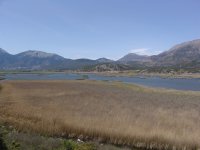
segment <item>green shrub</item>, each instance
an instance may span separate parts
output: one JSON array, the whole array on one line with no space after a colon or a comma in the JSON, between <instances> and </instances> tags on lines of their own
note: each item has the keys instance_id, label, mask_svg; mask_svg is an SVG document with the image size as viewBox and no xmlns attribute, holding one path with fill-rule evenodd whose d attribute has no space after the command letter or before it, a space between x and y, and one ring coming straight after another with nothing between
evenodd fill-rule
<instances>
[{"instance_id":1,"label":"green shrub","mask_svg":"<svg viewBox=\"0 0 200 150\"><path fill-rule=\"evenodd\" d=\"M66 149L67 150L75 150L76 144L76 143L70 140L66 140L68 141L64 141L64 145Z\"/></svg>"},{"instance_id":2,"label":"green shrub","mask_svg":"<svg viewBox=\"0 0 200 150\"><path fill-rule=\"evenodd\" d=\"M14 150L20 150L20 144L18 142L14 141L13 141L11 145L11 149Z\"/></svg>"},{"instance_id":3,"label":"green shrub","mask_svg":"<svg viewBox=\"0 0 200 150\"><path fill-rule=\"evenodd\" d=\"M82 75L82 78L85 79L89 79L89 76L87 75Z\"/></svg>"},{"instance_id":4,"label":"green shrub","mask_svg":"<svg viewBox=\"0 0 200 150\"><path fill-rule=\"evenodd\" d=\"M7 150L6 144L5 143L2 137L2 135L0 135L0 150Z\"/></svg>"},{"instance_id":5,"label":"green shrub","mask_svg":"<svg viewBox=\"0 0 200 150\"><path fill-rule=\"evenodd\" d=\"M86 143L77 143L71 140L68 140L64 141L64 146L66 150L96 150L96 146L92 144Z\"/></svg>"},{"instance_id":6,"label":"green shrub","mask_svg":"<svg viewBox=\"0 0 200 150\"><path fill-rule=\"evenodd\" d=\"M92 144L85 143L83 144L78 145L78 147L74 150L96 150L96 146Z\"/></svg>"}]
</instances>

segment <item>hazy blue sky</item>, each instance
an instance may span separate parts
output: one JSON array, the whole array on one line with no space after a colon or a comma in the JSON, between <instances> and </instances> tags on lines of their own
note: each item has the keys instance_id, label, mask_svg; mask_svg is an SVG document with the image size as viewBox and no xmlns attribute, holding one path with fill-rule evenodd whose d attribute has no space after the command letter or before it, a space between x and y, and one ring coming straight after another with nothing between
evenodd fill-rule
<instances>
[{"instance_id":1,"label":"hazy blue sky","mask_svg":"<svg viewBox=\"0 0 200 150\"><path fill-rule=\"evenodd\" d=\"M48 52L57 53L67 58L90 58L94 59L100 57L107 57L113 59L117 59L130 52L135 52L141 54L154 54L168 49L175 44L186 41L200 38L200 0L0 0L0 47L13 54L27 50L40 50Z\"/></svg>"}]
</instances>

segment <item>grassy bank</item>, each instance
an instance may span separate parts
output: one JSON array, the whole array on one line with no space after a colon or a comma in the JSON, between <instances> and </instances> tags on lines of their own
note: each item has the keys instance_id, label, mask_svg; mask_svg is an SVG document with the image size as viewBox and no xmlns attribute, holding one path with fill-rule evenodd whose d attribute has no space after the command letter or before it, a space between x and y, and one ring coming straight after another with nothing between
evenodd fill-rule
<instances>
[{"instance_id":1,"label":"grassy bank","mask_svg":"<svg viewBox=\"0 0 200 150\"><path fill-rule=\"evenodd\" d=\"M200 92L185 92L170 90L158 90L120 83L111 83L96 81L5 81L2 85L0 96L0 122L12 125L19 131L35 133L49 136L71 138L78 138L85 141L93 140L103 143L111 143L119 145L127 145L131 147L154 149L196 149L200 147Z\"/></svg>"}]
</instances>

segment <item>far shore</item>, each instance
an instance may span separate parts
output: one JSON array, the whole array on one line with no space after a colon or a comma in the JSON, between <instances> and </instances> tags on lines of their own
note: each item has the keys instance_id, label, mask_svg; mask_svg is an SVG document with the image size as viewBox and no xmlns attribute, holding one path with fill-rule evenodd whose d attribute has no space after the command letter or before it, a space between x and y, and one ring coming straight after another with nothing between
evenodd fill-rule
<instances>
[{"instance_id":1,"label":"far shore","mask_svg":"<svg viewBox=\"0 0 200 150\"><path fill-rule=\"evenodd\" d=\"M153 77L170 78L200 78L200 73L158 73L154 72L154 74L152 71L152 73L136 71L111 71L99 72L95 71L91 72L77 71L72 71L71 73L88 74L97 74L107 76L117 76L134 77L139 77L137 76L144 77Z\"/></svg>"}]
</instances>

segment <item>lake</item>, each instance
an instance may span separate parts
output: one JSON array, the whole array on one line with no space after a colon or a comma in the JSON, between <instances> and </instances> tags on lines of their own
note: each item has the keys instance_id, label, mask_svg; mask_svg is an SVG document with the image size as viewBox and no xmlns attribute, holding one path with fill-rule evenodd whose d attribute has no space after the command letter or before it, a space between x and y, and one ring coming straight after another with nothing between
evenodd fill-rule
<instances>
[{"instance_id":1,"label":"lake","mask_svg":"<svg viewBox=\"0 0 200 150\"><path fill-rule=\"evenodd\" d=\"M172 89L181 90L185 90L200 91L200 79L195 79L175 78L170 78L150 77L122 77L110 76L106 76L95 74L85 74L65 73L56 73L58 74L52 73L54 74L7 74L4 76L6 79L7 80L75 80L79 79L88 78L88 80L92 80L111 81L120 81L126 83L142 85L151 87L162 88Z\"/></svg>"}]
</instances>

